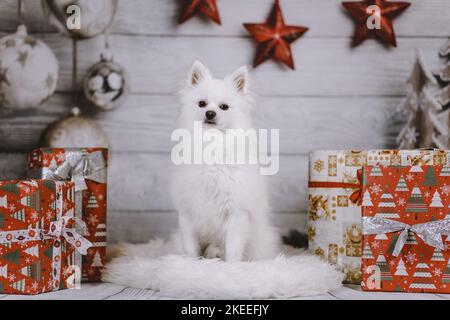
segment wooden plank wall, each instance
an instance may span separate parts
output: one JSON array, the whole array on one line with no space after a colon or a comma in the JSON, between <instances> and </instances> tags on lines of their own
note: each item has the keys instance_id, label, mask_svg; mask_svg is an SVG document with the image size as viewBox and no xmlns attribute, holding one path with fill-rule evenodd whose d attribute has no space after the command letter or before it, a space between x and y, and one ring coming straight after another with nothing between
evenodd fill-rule
<instances>
[{"instance_id":1,"label":"wooden plank wall","mask_svg":"<svg viewBox=\"0 0 450 320\"><path fill-rule=\"evenodd\" d=\"M413 6L394 22L399 48L389 50L371 39L356 49L349 48L354 25L337 0L281 0L287 23L309 26L311 30L292 47L298 71L290 71L270 61L251 72L259 98L256 116L258 127L280 128L281 147L280 174L269 178L276 223L284 232L291 228L305 231L307 200L307 153L315 149L393 147L402 122L395 115L395 108L407 91L406 80L412 67L415 49L421 47L430 66L437 67L440 63L436 52L450 34L450 0L410 0ZM101 124L110 137L112 149L109 190L109 239L113 242L121 240L140 242L156 236L167 236L176 226L176 217L167 192L170 144L170 135L177 109L175 93L178 83L194 60L198 59L209 65L216 75L222 76L243 64L251 64L255 48L242 26L242 22L262 22L273 4L271 0L218 0L224 26L218 26L195 18L181 26L177 26L178 0L120 0L117 15L111 28L110 42L116 60L129 70L132 80L132 96L121 109L107 113L87 112ZM46 104L36 110L16 112L0 108L0 178L14 178L24 176L25 153L37 146L41 131L51 122L68 113L70 109L71 41L54 32L43 18L39 0L26 0L26 19L30 32L50 45L60 62L60 76L57 92ZM97 61L103 45L102 37L79 42L79 75L84 74L88 67ZM0 36L16 30L16 0L0 0Z\"/></svg>"}]
</instances>

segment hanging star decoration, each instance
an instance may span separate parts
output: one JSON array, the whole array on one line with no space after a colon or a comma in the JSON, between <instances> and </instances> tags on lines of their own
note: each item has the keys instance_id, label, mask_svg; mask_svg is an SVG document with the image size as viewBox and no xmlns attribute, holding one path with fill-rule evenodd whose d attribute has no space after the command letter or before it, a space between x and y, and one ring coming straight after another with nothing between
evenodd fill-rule
<instances>
[{"instance_id":1,"label":"hanging star decoration","mask_svg":"<svg viewBox=\"0 0 450 320\"><path fill-rule=\"evenodd\" d=\"M292 69L295 70L294 62L290 45L292 43L302 36L308 29L307 27L299 26L289 26L285 24L279 1L276 0L270 13L265 23L258 24L252 23L245 23L244 26L250 34L258 43L257 53L253 64L255 68L269 59L274 59L286 65Z\"/></svg>"},{"instance_id":2,"label":"hanging star decoration","mask_svg":"<svg viewBox=\"0 0 450 320\"><path fill-rule=\"evenodd\" d=\"M402 13L410 6L410 2L388 2L385 0L364 0L360 2L342 2L343 6L349 13L351 17L355 20L356 26L354 37L352 42L352 46L355 47L371 36L376 38L386 45L396 47L396 38L393 26L392 20Z\"/></svg>"},{"instance_id":3,"label":"hanging star decoration","mask_svg":"<svg viewBox=\"0 0 450 320\"><path fill-rule=\"evenodd\" d=\"M185 3L179 18L179 25L185 22L194 16L199 14L211 20L220 25L221 21L217 5L215 0L184 0Z\"/></svg>"}]
</instances>

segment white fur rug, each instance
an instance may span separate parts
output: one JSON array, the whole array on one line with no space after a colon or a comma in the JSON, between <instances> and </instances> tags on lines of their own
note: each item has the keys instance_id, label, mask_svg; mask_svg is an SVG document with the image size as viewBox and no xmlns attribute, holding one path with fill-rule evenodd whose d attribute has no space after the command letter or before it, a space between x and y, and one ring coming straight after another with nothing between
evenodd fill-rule
<instances>
[{"instance_id":1,"label":"white fur rug","mask_svg":"<svg viewBox=\"0 0 450 320\"><path fill-rule=\"evenodd\" d=\"M343 274L337 271L331 266L316 257L286 246L283 254L273 260L250 262L242 262L228 263L215 259L198 259L170 254L172 250L170 244L161 240L152 240L148 244L142 245L123 244L113 247L113 255L122 255L113 259L107 265L103 277L104 281L132 287L158 291L165 296L181 299L244 299L287 298L301 296L309 296L323 293L340 287L343 279Z\"/></svg>"}]
</instances>

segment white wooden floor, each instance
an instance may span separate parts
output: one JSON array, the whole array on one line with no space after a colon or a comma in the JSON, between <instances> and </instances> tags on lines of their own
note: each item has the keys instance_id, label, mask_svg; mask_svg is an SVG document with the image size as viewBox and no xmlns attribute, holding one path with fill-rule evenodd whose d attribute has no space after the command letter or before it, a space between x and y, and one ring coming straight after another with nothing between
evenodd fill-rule
<instances>
[{"instance_id":1,"label":"white wooden floor","mask_svg":"<svg viewBox=\"0 0 450 320\"><path fill-rule=\"evenodd\" d=\"M33 296L11 295L0 295L0 300L158 300L173 299L170 297L164 296L159 293L153 291L131 288L108 283L103 283L99 284L84 284L80 290L65 290L57 292L44 294ZM343 288L331 291L327 294L321 295L293 298L293 300L374 300L378 299L385 300L450 300L450 294L421 294L399 293L380 293L362 292L358 286L344 286Z\"/></svg>"}]
</instances>

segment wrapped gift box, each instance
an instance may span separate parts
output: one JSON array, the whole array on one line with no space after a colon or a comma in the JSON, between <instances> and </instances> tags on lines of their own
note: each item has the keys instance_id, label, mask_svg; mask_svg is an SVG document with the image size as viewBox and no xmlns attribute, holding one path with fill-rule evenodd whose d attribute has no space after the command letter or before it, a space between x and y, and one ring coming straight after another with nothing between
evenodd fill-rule
<instances>
[{"instance_id":1,"label":"wrapped gift box","mask_svg":"<svg viewBox=\"0 0 450 320\"><path fill-rule=\"evenodd\" d=\"M79 199L82 205L76 208L77 212L81 215L88 228L88 233L86 237L89 241L93 243L93 247L89 250L87 255L83 257L82 272L82 280L90 282L100 281L106 257L107 190L107 172L108 150L103 148L40 148L30 153L28 159L28 167L29 177L57 180L72 180L75 184L75 197Z\"/></svg>"},{"instance_id":2,"label":"wrapped gift box","mask_svg":"<svg viewBox=\"0 0 450 320\"><path fill-rule=\"evenodd\" d=\"M309 160L309 182L308 229L309 247L312 252L327 259L330 263L335 264L346 274L346 283L360 284L361 278L360 268L362 250L361 243L362 238L361 223L361 171L363 165L378 165L445 164L449 162L448 152L441 150L373 150L363 151L343 150L313 151Z\"/></svg>"},{"instance_id":3,"label":"wrapped gift box","mask_svg":"<svg viewBox=\"0 0 450 320\"><path fill-rule=\"evenodd\" d=\"M369 291L429 292L440 293L450 293L450 216L449 212L450 198L450 166L440 166L416 165L387 167L379 166L368 166L364 168L362 212L363 247L362 266L362 289Z\"/></svg>"},{"instance_id":4,"label":"wrapped gift box","mask_svg":"<svg viewBox=\"0 0 450 320\"><path fill-rule=\"evenodd\" d=\"M67 288L75 288L81 277L81 259L80 254L86 254L91 243L82 236L84 225L75 214L75 207L74 182L58 182L47 180L31 180L15 181L0 181L0 293L11 294L35 294ZM77 227L81 225L81 232Z\"/></svg>"}]
</instances>

